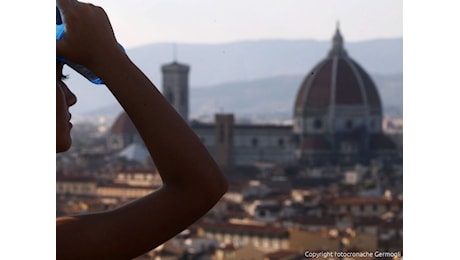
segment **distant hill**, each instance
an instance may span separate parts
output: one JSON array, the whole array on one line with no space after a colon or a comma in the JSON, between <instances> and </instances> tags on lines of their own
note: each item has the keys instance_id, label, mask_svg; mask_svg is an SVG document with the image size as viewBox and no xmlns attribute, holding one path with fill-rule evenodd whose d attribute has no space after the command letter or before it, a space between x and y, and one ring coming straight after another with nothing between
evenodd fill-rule
<instances>
[{"instance_id":1,"label":"distant hill","mask_svg":"<svg viewBox=\"0 0 460 260\"><path fill-rule=\"evenodd\" d=\"M234 113L238 119L256 119L265 121L270 120L280 121L292 119L292 114L294 101L299 87L305 75L289 75L287 76L280 76L257 80L236 82L220 84L214 86L197 88L191 88L190 93L190 115L192 118L211 119L216 112L225 112ZM403 74L394 74L392 75L371 75L377 85L384 107L384 111L387 115L396 116L402 116L403 92ZM122 109L117 103L97 110L93 114L104 114L108 115L121 113Z\"/></svg>"},{"instance_id":2,"label":"distant hill","mask_svg":"<svg viewBox=\"0 0 460 260\"><path fill-rule=\"evenodd\" d=\"M190 82L191 87L202 86L209 86L229 82L253 80L277 76L304 74L326 56L331 46L331 41L304 40L262 40L258 41L248 41L220 44L177 44L177 61L191 65ZM345 47L350 56L363 66L370 74L391 74L400 73L404 70L402 60L403 54L402 38L388 39L382 39L347 43L345 35ZM164 44L153 44L128 50L129 55L154 82L161 82L160 66L173 60L173 44L162 43Z\"/></svg>"},{"instance_id":3,"label":"distant hill","mask_svg":"<svg viewBox=\"0 0 460 260\"><path fill-rule=\"evenodd\" d=\"M291 75L289 76L280 76L258 80L220 84L212 87L204 88L195 88L191 89L190 97L191 101L191 108L190 115L196 117L202 117L212 115L217 112L231 112L240 117L264 120L274 117L273 119L283 120L292 119L293 107L298 90L304 78L304 75ZM402 74L395 74L393 75L372 75L381 97L385 113L394 116L402 116L403 95L403 87Z\"/></svg>"},{"instance_id":4,"label":"distant hill","mask_svg":"<svg viewBox=\"0 0 460 260\"><path fill-rule=\"evenodd\" d=\"M230 98L222 94L212 97L213 87L223 86L220 91L226 88L244 90L249 84L254 84L256 89L263 85L271 89L281 85L286 87L280 92L286 95L286 99L292 100L303 76L315 65L326 56L331 45L331 41L301 40L262 40L258 41L248 41L219 44L176 44L178 61L191 66L190 77L192 114L207 110L204 105L194 106L203 102L209 107L213 104L221 103L219 107L226 110L238 110L238 107L231 108L230 103L224 107L225 101ZM403 66L402 57L403 43L402 38L388 39L380 39L358 42L346 42L345 34L345 47L351 57L364 67L370 74L377 75L375 80L378 81L378 74L385 78L400 74L402 78ZM117 102L105 87L91 84L70 69L65 69L64 73L70 74L69 85L78 97L78 103L72 108L71 112L76 115L100 113L100 109L107 108ZM173 44L159 43L126 50L129 56L157 86L161 91L161 65L171 62L173 58ZM253 104L251 109L248 102L239 105L251 111L257 107L263 107L269 98L265 96L280 90L275 89L256 95L261 103ZM279 101L271 101L272 109L286 110L285 105L281 104L283 97L278 95ZM238 94L239 99L243 102L242 94ZM199 90L206 86L208 90Z\"/></svg>"}]
</instances>

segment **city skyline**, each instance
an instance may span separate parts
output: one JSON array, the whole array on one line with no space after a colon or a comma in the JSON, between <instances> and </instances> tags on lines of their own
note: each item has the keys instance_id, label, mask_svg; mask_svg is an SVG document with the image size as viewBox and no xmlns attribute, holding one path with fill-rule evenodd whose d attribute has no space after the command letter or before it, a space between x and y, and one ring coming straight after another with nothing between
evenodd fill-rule
<instances>
[{"instance_id":1,"label":"city skyline","mask_svg":"<svg viewBox=\"0 0 460 260\"><path fill-rule=\"evenodd\" d=\"M451 64L459 54L455 50L459 42L455 34L458 16L452 2L418 2L404 1L404 65L405 69L404 82L408 87L405 91L405 115L408 120L405 139L405 171L410 174L405 176L405 191L412 196L406 196L405 218L419 221L407 221L405 227L405 252L413 258L434 257L440 258L453 256L451 252L445 248L455 248L453 240L444 240L444 243L431 243L431 239L418 240L413 236L419 229L417 224L421 221L431 224L434 220L438 228L434 229L428 224L428 237L441 237L445 235L446 230L453 231L455 214L448 210L447 200L439 200L457 189L448 174L455 170L456 153L450 151L458 144L453 138L458 129L455 125L452 112L442 113L438 111L448 105L457 103L457 95L444 95L442 99L433 99L433 86L441 93L449 93L455 83L456 66L429 66L435 64ZM28 182L23 182L25 176L15 171L11 174L6 174L4 183L23 183L22 189L28 192L18 192L17 185L7 185L4 194L15 194L16 200L8 200L7 209L14 206L15 214L5 214L4 236L10 241L1 256L13 258L24 249L25 244L29 245L28 251L38 255L53 257L54 252L49 249L49 242L54 241L52 217L55 208L52 202L55 196L55 160L49 160L53 152L49 141L54 130L54 102L43 102L52 95L49 85L49 67L41 66L43 61L47 61L55 50L47 36L39 38L38 48L30 48L31 35L11 25L11 15L3 15L4 35L10 35L4 38L4 50L11 50L25 57L34 57L28 60L37 63L28 76L24 76L24 60L15 55L5 55L3 63L13 70L4 79L4 85L9 94L5 96L3 117L9 122L19 123L17 127L5 128L6 150L17 156L9 156L5 161L7 170L17 169L18 165L27 166L20 171L27 173ZM9 6L6 10L21 10L21 17L29 17L18 23L30 32L36 32L48 27L49 19L54 19L54 7L44 8L42 2L28 1L25 6L23 2L9 2ZM426 118L436 118L437 122L449 123L441 129L446 132L428 141L427 151L444 151L442 160L433 157L431 152L421 152L420 145L421 138L439 131L439 124L426 124ZM16 207L17 204L30 205L32 193L38 204L33 204L43 212L29 219L30 207ZM31 144L27 148L27 152L36 156L29 156L26 164L23 157L16 155L24 152L24 147L17 144L22 139ZM19 114L30 114L31 107L36 115L46 115L46 119L30 117L26 120L18 120ZM433 185L432 173L440 174L439 178L449 180L441 185ZM426 199L433 199L438 201L431 210L425 210ZM19 224L33 236L24 236L18 232L15 224ZM23 87L12 87L13 80L21 79L21 86L28 86L26 96ZM345 21L341 20L341 29L348 34ZM15 103L11 97L23 97L23 101ZM22 106L16 113L11 113L11 107ZM328 24L327 32L335 25L336 19ZM47 125L47 127L38 127L30 134L31 126ZM425 62L418 62L422 53ZM49 9L50 14L44 13L43 9ZM119 5L120 1L112 1L115 5ZM443 212L443 220L439 216L439 212ZM434 103L427 105L427 99ZM119 31L116 36L121 37ZM427 193L427 186L431 190ZM353 41L352 37L346 40ZM38 81L40 86L36 87Z\"/></svg>"}]
</instances>

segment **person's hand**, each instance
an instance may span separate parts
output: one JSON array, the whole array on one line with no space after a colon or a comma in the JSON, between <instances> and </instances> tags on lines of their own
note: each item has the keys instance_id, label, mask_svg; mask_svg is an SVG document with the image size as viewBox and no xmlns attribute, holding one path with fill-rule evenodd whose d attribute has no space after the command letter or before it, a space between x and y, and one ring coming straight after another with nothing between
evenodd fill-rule
<instances>
[{"instance_id":1,"label":"person's hand","mask_svg":"<svg viewBox=\"0 0 460 260\"><path fill-rule=\"evenodd\" d=\"M57 0L57 4L61 12L64 23L66 27L66 31L63 38L56 42L56 49L57 55L82 65L90 69L100 66L104 66L104 62L107 62L107 58L122 53L119 48L112 29L108 16L102 8L88 3L82 3L75 0Z\"/></svg>"}]
</instances>

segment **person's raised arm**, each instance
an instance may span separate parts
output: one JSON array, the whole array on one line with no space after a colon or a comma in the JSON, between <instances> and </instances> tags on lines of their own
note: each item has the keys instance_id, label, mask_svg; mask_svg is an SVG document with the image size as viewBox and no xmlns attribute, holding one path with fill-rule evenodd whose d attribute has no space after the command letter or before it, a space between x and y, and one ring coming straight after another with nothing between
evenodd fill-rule
<instances>
[{"instance_id":1,"label":"person's raised arm","mask_svg":"<svg viewBox=\"0 0 460 260\"><path fill-rule=\"evenodd\" d=\"M150 81L130 60L118 47L107 16L101 8L75 1L65 0L57 0L63 16L66 27L66 33L63 39L56 42L57 53L61 56L87 67L102 79L133 121L153 159L163 181L163 186L155 192L112 211L95 214L61 218L57 220L57 259L129 259L135 257L152 249L169 239L190 225L212 208L225 192L227 188L226 180L205 147L187 124Z\"/></svg>"}]
</instances>

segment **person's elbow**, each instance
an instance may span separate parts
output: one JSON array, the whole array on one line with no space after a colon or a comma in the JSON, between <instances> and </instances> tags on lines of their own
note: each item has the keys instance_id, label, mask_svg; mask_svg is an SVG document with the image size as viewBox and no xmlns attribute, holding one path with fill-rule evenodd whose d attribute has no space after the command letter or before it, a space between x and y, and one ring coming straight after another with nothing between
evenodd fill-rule
<instances>
[{"instance_id":1,"label":"person's elbow","mask_svg":"<svg viewBox=\"0 0 460 260\"><path fill-rule=\"evenodd\" d=\"M228 182L224 175L220 173L221 177L219 180L217 185L216 185L218 190L217 192L219 199L228 191Z\"/></svg>"},{"instance_id":2,"label":"person's elbow","mask_svg":"<svg viewBox=\"0 0 460 260\"><path fill-rule=\"evenodd\" d=\"M199 190L202 190L202 195L205 201L206 201L213 206L217 203L228 190L228 181L219 169L216 169L208 174L209 178L202 180Z\"/></svg>"},{"instance_id":3,"label":"person's elbow","mask_svg":"<svg viewBox=\"0 0 460 260\"><path fill-rule=\"evenodd\" d=\"M227 192L228 188L228 182L227 180L220 170L218 170L214 173L215 177L214 180L207 184L208 196L216 201L216 202Z\"/></svg>"}]
</instances>

